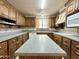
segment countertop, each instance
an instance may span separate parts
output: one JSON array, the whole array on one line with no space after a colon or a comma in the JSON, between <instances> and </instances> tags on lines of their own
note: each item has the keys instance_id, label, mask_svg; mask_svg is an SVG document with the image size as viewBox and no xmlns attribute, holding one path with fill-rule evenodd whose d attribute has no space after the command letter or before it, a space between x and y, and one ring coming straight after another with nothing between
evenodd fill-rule
<instances>
[{"instance_id":1,"label":"countertop","mask_svg":"<svg viewBox=\"0 0 79 59\"><path fill-rule=\"evenodd\" d=\"M65 37L75 41L79 42L79 34L77 33L73 33L61 32L52 32L52 33Z\"/></svg>"},{"instance_id":2,"label":"countertop","mask_svg":"<svg viewBox=\"0 0 79 59\"><path fill-rule=\"evenodd\" d=\"M7 36L7 34L2 36L0 36L0 42L1 42L11 39L16 37L27 33L28 32L20 32L18 33L14 34L16 33L12 34L8 34Z\"/></svg>"},{"instance_id":3,"label":"countertop","mask_svg":"<svg viewBox=\"0 0 79 59\"><path fill-rule=\"evenodd\" d=\"M32 34L30 34L29 40L22 45L15 53L15 55L20 56L67 56L66 52L62 49L51 39L46 35L42 34L43 35L38 35L34 33Z\"/></svg>"}]
</instances>

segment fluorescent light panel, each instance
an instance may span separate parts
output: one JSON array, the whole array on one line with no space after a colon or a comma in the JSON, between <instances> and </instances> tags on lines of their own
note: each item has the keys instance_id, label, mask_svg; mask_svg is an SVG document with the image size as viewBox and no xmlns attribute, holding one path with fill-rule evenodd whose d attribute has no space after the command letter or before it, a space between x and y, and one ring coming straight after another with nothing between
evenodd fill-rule
<instances>
[{"instance_id":1,"label":"fluorescent light panel","mask_svg":"<svg viewBox=\"0 0 79 59\"><path fill-rule=\"evenodd\" d=\"M41 9L44 9L45 7L46 0L41 0Z\"/></svg>"}]
</instances>

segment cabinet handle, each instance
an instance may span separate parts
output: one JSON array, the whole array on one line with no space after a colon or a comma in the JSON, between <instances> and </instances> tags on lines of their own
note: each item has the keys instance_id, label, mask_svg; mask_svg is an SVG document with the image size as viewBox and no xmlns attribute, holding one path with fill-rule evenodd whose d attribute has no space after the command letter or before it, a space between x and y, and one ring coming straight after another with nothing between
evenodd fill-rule
<instances>
[{"instance_id":1,"label":"cabinet handle","mask_svg":"<svg viewBox=\"0 0 79 59\"><path fill-rule=\"evenodd\" d=\"M3 55L5 56L0 56L0 59L3 58L9 58L11 56Z\"/></svg>"},{"instance_id":2,"label":"cabinet handle","mask_svg":"<svg viewBox=\"0 0 79 59\"><path fill-rule=\"evenodd\" d=\"M76 45L75 48L79 49L79 45Z\"/></svg>"},{"instance_id":3,"label":"cabinet handle","mask_svg":"<svg viewBox=\"0 0 79 59\"><path fill-rule=\"evenodd\" d=\"M18 41L17 44L19 43Z\"/></svg>"},{"instance_id":4,"label":"cabinet handle","mask_svg":"<svg viewBox=\"0 0 79 59\"><path fill-rule=\"evenodd\" d=\"M3 48L1 47L0 47L1 50Z\"/></svg>"},{"instance_id":5,"label":"cabinet handle","mask_svg":"<svg viewBox=\"0 0 79 59\"><path fill-rule=\"evenodd\" d=\"M74 53L78 56L79 56L79 52L75 51Z\"/></svg>"},{"instance_id":6,"label":"cabinet handle","mask_svg":"<svg viewBox=\"0 0 79 59\"><path fill-rule=\"evenodd\" d=\"M3 56L0 56L0 58L3 58Z\"/></svg>"}]
</instances>

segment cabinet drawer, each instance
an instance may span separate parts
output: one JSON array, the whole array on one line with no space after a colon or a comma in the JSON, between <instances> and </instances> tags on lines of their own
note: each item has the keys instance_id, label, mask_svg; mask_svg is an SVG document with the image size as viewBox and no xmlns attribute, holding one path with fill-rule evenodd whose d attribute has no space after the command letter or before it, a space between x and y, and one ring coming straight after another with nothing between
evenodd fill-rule
<instances>
[{"instance_id":1,"label":"cabinet drawer","mask_svg":"<svg viewBox=\"0 0 79 59\"><path fill-rule=\"evenodd\" d=\"M71 59L79 59L79 50L72 46L71 55Z\"/></svg>"},{"instance_id":2,"label":"cabinet drawer","mask_svg":"<svg viewBox=\"0 0 79 59\"><path fill-rule=\"evenodd\" d=\"M72 42L72 46L77 49L79 50L79 42L73 41Z\"/></svg>"},{"instance_id":3,"label":"cabinet drawer","mask_svg":"<svg viewBox=\"0 0 79 59\"><path fill-rule=\"evenodd\" d=\"M61 45L62 39L62 37L57 35L54 35L54 41L60 45Z\"/></svg>"},{"instance_id":4,"label":"cabinet drawer","mask_svg":"<svg viewBox=\"0 0 79 59\"><path fill-rule=\"evenodd\" d=\"M0 43L0 51L4 49L7 49L7 42L4 42Z\"/></svg>"},{"instance_id":5,"label":"cabinet drawer","mask_svg":"<svg viewBox=\"0 0 79 59\"><path fill-rule=\"evenodd\" d=\"M16 44L17 38L13 38L9 40L9 44L12 45L12 44Z\"/></svg>"},{"instance_id":6,"label":"cabinet drawer","mask_svg":"<svg viewBox=\"0 0 79 59\"><path fill-rule=\"evenodd\" d=\"M70 39L64 38L63 39L63 45L68 46L66 47L70 47Z\"/></svg>"}]
</instances>

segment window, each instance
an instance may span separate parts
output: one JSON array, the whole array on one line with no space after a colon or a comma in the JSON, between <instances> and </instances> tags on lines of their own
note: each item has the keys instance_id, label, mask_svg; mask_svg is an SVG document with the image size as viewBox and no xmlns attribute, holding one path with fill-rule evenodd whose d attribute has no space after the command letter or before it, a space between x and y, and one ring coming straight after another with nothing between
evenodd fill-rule
<instances>
[{"instance_id":1,"label":"window","mask_svg":"<svg viewBox=\"0 0 79 59\"><path fill-rule=\"evenodd\" d=\"M41 18L37 18L37 23L36 21L37 25L37 28L49 28L49 19L44 17L39 17Z\"/></svg>"}]
</instances>

